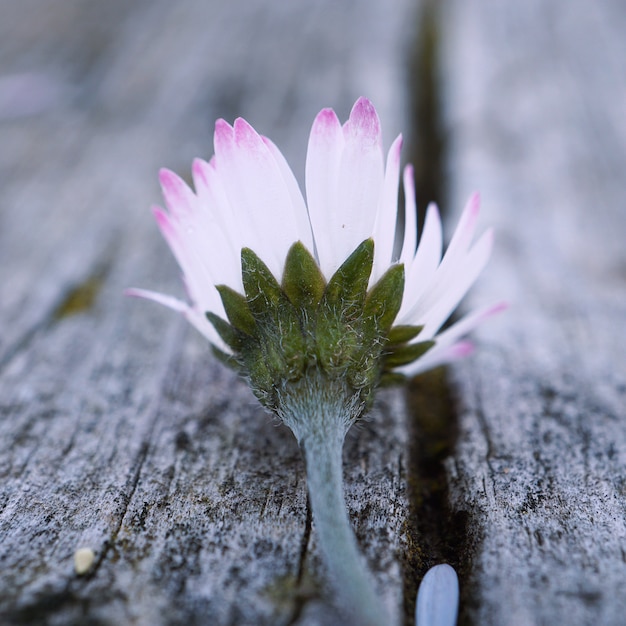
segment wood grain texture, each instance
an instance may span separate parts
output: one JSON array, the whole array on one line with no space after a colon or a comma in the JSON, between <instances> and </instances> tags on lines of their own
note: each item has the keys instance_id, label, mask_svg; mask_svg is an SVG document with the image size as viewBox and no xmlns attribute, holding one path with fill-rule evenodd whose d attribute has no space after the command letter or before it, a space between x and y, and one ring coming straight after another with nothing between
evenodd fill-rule
<instances>
[{"instance_id":1,"label":"wood grain texture","mask_svg":"<svg viewBox=\"0 0 626 626\"><path fill-rule=\"evenodd\" d=\"M177 269L153 224L148 205L161 201L155 175L165 165L187 176L194 156L210 156L214 119L242 115L282 148L302 181L306 141L314 115L324 106L334 106L344 120L353 101L364 93L374 100L382 117L387 146L405 124L403 60L413 17L408 1L366 3L318 1L307 3L156 1L85 3L78 0L0 1L0 37L0 173L2 193L0 203L0 621L4 624L341 624L307 518L303 464L293 437L261 410L244 384L214 361L205 342L173 314L152 304L124 299L121 291L132 284L181 295ZM396 615L401 611L408 509L404 455L406 437L400 393L383 394L377 412L349 437L345 452L347 501L361 546L374 572L381 598ZM73 570L73 554L80 547L91 547L97 556L91 572L79 578Z\"/></svg>"},{"instance_id":2,"label":"wood grain texture","mask_svg":"<svg viewBox=\"0 0 626 626\"><path fill-rule=\"evenodd\" d=\"M481 334L481 344L476 359L453 368L459 395L459 438L455 455L447 462L452 508L469 514L465 561L462 622L486 625L567 624L623 625L626 612L626 336L623 329L626 318L626 135L625 8L621 2L586 3L561 1L512 3L449 0L441 14L442 80L448 147L447 164L451 206L458 208L472 189L481 189L484 201L483 223L497 226L497 247L489 270L470 300L475 303L497 293L511 302L511 309Z\"/></svg>"}]
</instances>

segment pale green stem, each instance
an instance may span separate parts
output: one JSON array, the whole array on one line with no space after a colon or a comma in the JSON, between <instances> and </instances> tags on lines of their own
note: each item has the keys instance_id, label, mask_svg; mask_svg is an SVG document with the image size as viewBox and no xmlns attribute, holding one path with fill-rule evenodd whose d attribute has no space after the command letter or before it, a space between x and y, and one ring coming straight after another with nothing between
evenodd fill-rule
<instances>
[{"instance_id":1,"label":"pale green stem","mask_svg":"<svg viewBox=\"0 0 626 626\"><path fill-rule=\"evenodd\" d=\"M363 412L364 406L359 394L350 388L342 377L330 378L316 370L310 370L307 376L279 390L279 415L292 430L300 444L305 457L308 489L315 528L321 550L342 607L353 626L389 626L390 622L376 594L364 560L360 553L347 513L343 493L342 466L342 448L345 435L350 426Z\"/></svg>"},{"instance_id":2,"label":"pale green stem","mask_svg":"<svg viewBox=\"0 0 626 626\"><path fill-rule=\"evenodd\" d=\"M310 432L301 439L301 445L305 454L308 488L315 526L324 558L342 603L355 625L362 626L388 626L389 621L375 592L363 558L359 551L354 533L349 520L343 495L342 466L342 450L344 435L344 428L338 424L336 429L328 428L320 432Z\"/></svg>"}]
</instances>

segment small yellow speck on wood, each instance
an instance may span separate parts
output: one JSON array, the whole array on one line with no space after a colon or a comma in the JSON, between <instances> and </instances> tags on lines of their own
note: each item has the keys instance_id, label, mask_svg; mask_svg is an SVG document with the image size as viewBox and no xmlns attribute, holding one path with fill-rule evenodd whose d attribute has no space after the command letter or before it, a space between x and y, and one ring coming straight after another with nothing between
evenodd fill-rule
<instances>
[{"instance_id":1,"label":"small yellow speck on wood","mask_svg":"<svg viewBox=\"0 0 626 626\"><path fill-rule=\"evenodd\" d=\"M74 558L74 568L77 575L84 575L89 571L93 564L95 559L95 552L90 548L83 547L75 551Z\"/></svg>"}]
</instances>

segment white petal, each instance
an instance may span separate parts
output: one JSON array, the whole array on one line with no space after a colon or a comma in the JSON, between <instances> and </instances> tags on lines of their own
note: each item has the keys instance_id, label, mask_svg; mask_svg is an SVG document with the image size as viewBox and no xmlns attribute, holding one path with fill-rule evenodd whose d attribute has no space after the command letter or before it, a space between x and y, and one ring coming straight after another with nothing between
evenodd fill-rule
<instances>
[{"instance_id":1,"label":"white petal","mask_svg":"<svg viewBox=\"0 0 626 626\"><path fill-rule=\"evenodd\" d=\"M345 260L334 247L331 230L332 216L339 212L338 198L339 176L339 167L345 143L342 129L339 120L332 109L323 109L316 117L310 133L306 161L306 193L309 212L319 262L324 276L329 277L339 266Z\"/></svg>"},{"instance_id":2,"label":"white petal","mask_svg":"<svg viewBox=\"0 0 626 626\"><path fill-rule=\"evenodd\" d=\"M355 104L348 120L343 128L345 147L342 155L339 173L338 202L338 210L331 218L329 229L334 241L333 245L340 259L345 260L362 241L372 236L378 202L382 189L384 177L384 170L381 140L380 124L376 111L368 100L361 98Z\"/></svg>"},{"instance_id":3,"label":"white petal","mask_svg":"<svg viewBox=\"0 0 626 626\"><path fill-rule=\"evenodd\" d=\"M182 216L193 212L193 206L196 199L194 193L182 179L176 173L164 168L159 171L159 178L166 205L170 213L175 216Z\"/></svg>"},{"instance_id":4,"label":"white petal","mask_svg":"<svg viewBox=\"0 0 626 626\"><path fill-rule=\"evenodd\" d=\"M428 217L415 259L409 271L407 286L399 319L405 320L417 314L423 315L425 310L434 305L443 291L453 290L453 283L466 272L468 249L474 233L480 205L480 197L476 192L470 198L460 218L459 222L444 256L441 261L441 224L437 211L437 236L428 234ZM438 253L436 254L429 248L436 240ZM423 259L421 252L422 246L426 246Z\"/></svg>"},{"instance_id":5,"label":"white petal","mask_svg":"<svg viewBox=\"0 0 626 626\"><path fill-rule=\"evenodd\" d=\"M424 324L423 336L428 337L433 336L454 310L486 265L491 254L493 243L493 231L487 230L458 266L456 275L441 275L438 269L431 287L411 313L412 318L420 321L415 323Z\"/></svg>"},{"instance_id":6,"label":"white petal","mask_svg":"<svg viewBox=\"0 0 626 626\"><path fill-rule=\"evenodd\" d=\"M232 350L225 344L212 325L207 319L204 313L195 308L189 308L186 314L186 319L202 334L209 339L209 341L223 352L227 354L232 354Z\"/></svg>"},{"instance_id":7,"label":"white petal","mask_svg":"<svg viewBox=\"0 0 626 626\"><path fill-rule=\"evenodd\" d=\"M238 118L232 128L223 121L217 123L214 137L216 169L236 216L238 225L242 233L242 245L250 247L267 265L276 278L280 280L287 251L299 236L298 228L292 205L290 193L277 163L264 141L245 120Z\"/></svg>"},{"instance_id":8,"label":"white petal","mask_svg":"<svg viewBox=\"0 0 626 626\"><path fill-rule=\"evenodd\" d=\"M509 305L505 302L500 302L494 305L490 305L468 314L448 328L436 337L437 347L446 347L453 344L458 339L467 334L490 317L505 310Z\"/></svg>"},{"instance_id":9,"label":"white petal","mask_svg":"<svg viewBox=\"0 0 626 626\"><path fill-rule=\"evenodd\" d=\"M480 197L478 193L474 193L470 197L462 213L457 226L447 247L445 256L441 263L444 270L448 265L453 266L465 255L471 243L475 230L480 207Z\"/></svg>"},{"instance_id":10,"label":"white petal","mask_svg":"<svg viewBox=\"0 0 626 626\"><path fill-rule=\"evenodd\" d=\"M159 227L175 256L183 272L185 283L190 297L194 304L204 311L213 310L222 311L222 305L218 294L214 287L216 283L208 269L197 257L193 247L185 236L181 234L179 225L162 209L155 207L153 211Z\"/></svg>"},{"instance_id":11,"label":"white petal","mask_svg":"<svg viewBox=\"0 0 626 626\"><path fill-rule=\"evenodd\" d=\"M393 143L388 153L383 185L378 203L376 221L374 225L373 237L375 242L375 250L374 263L371 281L372 283L382 276L389 267L393 260L394 244L396 236L396 230L398 210L398 196L401 148L402 148L402 138L400 134Z\"/></svg>"},{"instance_id":12,"label":"white petal","mask_svg":"<svg viewBox=\"0 0 626 626\"><path fill-rule=\"evenodd\" d=\"M184 302L176 298L160 293L142 289L131 288L124 291L125 295L154 301L184 315L187 320L202 334L217 347L226 352L231 354L231 350L223 342L213 327L208 321L204 315Z\"/></svg>"},{"instance_id":13,"label":"white petal","mask_svg":"<svg viewBox=\"0 0 626 626\"><path fill-rule=\"evenodd\" d=\"M177 312L182 313L186 312L189 307L187 303L177 298L149 290L137 288L129 288L124 291L124 295L131 297L134 297L151 300L167 307Z\"/></svg>"},{"instance_id":14,"label":"white petal","mask_svg":"<svg viewBox=\"0 0 626 626\"><path fill-rule=\"evenodd\" d=\"M310 252L314 252L314 247L313 238L311 225L307 208L303 197L295 177L284 156L271 140L266 137L261 137L273 156L280 170L291 199L291 204L296 222L298 233L298 240L302 242Z\"/></svg>"},{"instance_id":15,"label":"white petal","mask_svg":"<svg viewBox=\"0 0 626 626\"><path fill-rule=\"evenodd\" d=\"M405 265L405 271L408 271L416 253L417 239L417 212L414 181L414 171L412 165L407 165L404 169L403 180L405 200L404 227L404 237L399 261Z\"/></svg>"},{"instance_id":16,"label":"white petal","mask_svg":"<svg viewBox=\"0 0 626 626\"><path fill-rule=\"evenodd\" d=\"M157 210L155 215L164 235L174 250L180 265L188 279L195 300L199 300L196 284L202 292L204 285L226 284L241 291L240 260L239 248L233 238L234 228L228 224L227 213L224 209L224 203L217 201L214 192L219 185L216 175L210 180L211 167L206 163L194 162L194 178L199 185L202 196L195 196L189 189L183 201L176 192L176 186L185 184L166 170L161 172L161 184L171 212L170 217ZM173 235L175 242L171 241Z\"/></svg>"},{"instance_id":17,"label":"white petal","mask_svg":"<svg viewBox=\"0 0 626 626\"><path fill-rule=\"evenodd\" d=\"M428 370L451 362L467 356L473 352L474 348L473 344L468 341L461 341L448 347L440 347L436 345L423 356L414 362L401 367L396 370L409 377L415 376Z\"/></svg>"},{"instance_id":18,"label":"white petal","mask_svg":"<svg viewBox=\"0 0 626 626\"><path fill-rule=\"evenodd\" d=\"M412 261L405 265L406 278L405 283L405 290L401 309L396 323L412 323L415 318L414 312L424 291L432 284L438 266L441 260L442 248L442 226L439 213L436 204L432 203L428 205L424 227L417 251Z\"/></svg>"},{"instance_id":19,"label":"white petal","mask_svg":"<svg viewBox=\"0 0 626 626\"><path fill-rule=\"evenodd\" d=\"M207 268L197 257L193 248L190 244L189 237L181 223L162 209L154 206L153 212L159 228L173 253L188 283L194 301L201 297L206 286L212 286L216 283L209 273Z\"/></svg>"}]
</instances>

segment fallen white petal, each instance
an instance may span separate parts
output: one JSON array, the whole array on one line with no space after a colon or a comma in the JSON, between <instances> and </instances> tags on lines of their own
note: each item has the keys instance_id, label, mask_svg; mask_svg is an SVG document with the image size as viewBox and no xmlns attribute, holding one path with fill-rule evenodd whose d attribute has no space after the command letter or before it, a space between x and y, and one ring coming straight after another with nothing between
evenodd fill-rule
<instances>
[{"instance_id":1,"label":"fallen white petal","mask_svg":"<svg viewBox=\"0 0 626 626\"><path fill-rule=\"evenodd\" d=\"M459 598L459 588L458 579L455 571L449 564L440 564L430 569L426 574L419 587L416 606L416 626L455 626L457 622Z\"/></svg>"}]
</instances>

